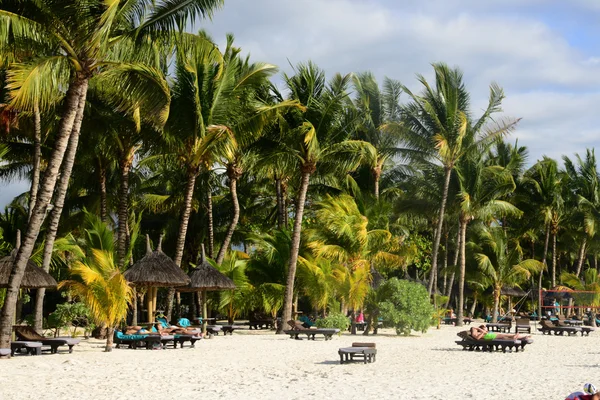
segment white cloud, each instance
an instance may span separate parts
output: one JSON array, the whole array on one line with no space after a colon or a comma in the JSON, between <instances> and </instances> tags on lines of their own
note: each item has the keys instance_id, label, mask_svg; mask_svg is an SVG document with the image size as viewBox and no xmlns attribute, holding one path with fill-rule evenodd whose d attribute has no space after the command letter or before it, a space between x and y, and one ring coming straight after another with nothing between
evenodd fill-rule
<instances>
[{"instance_id":1,"label":"white cloud","mask_svg":"<svg viewBox=\"0 0 600 400\"><path fill-rule=\"evenodd\" d=\"M217 40L224 38L225 32L234 32L238 45L252 54L253 59L274 63L289 73L290 65L311 59L329 73L371 70L379 77L388 76L401 81L412 89L420 89L414 77L417 72L431 78L430 62L443 61L463 69L468 87L472 94L475 115L485 106L490 82L495 81L505 88L507 96L505 107L506 115L524 118L515 136L529 146L533 160L543 154L557 156L567 152L584 151L584 147L596 145L596 110L600 94L600 64L598 56L572 46L567 38L543 17L550 6L565 6L558 0L432 0L425 2L414 0L400 2L392 0L306 0L301 2L288 0L227 0L224 10L217 14L213 23L207 26ZM589 13L594 1L577 0L577 4Z\"/></svg>"}]
</instances>

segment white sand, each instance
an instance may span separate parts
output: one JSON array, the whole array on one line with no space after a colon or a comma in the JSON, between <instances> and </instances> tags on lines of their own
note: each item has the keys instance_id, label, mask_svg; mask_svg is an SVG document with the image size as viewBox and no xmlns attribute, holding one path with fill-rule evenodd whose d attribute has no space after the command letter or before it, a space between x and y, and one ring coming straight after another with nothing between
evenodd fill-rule
<instances>
[{"instance_id":1,"label":"white sand","mask_svg":"<svg viewBox=\"0 0 600 400\"><path fill-rule=\"evenodd\" d=\"M138 400L165 399L345 399L562 399L569 393L580 389L588 381L600 386L600 331L588 337L562 337L534 335L535 342L527 347L524 353L486 353L462 351L454 342L460 328L443 326L441 330L432 329L424 335L398 338L391 330L367 338L345 334L330 341L298 341L268 332L245 331L198 342L195 348L156 350L114 349L112 353L102 352L103 342L96 340L85 340L70 354L63 352L57 355L21 356L0 360L0 399L134 399ZM352 341L372 341L377 343L377 362L365 365L361 363L339 365L338 348L349 346Z\"/></svg>"}]
</instances>

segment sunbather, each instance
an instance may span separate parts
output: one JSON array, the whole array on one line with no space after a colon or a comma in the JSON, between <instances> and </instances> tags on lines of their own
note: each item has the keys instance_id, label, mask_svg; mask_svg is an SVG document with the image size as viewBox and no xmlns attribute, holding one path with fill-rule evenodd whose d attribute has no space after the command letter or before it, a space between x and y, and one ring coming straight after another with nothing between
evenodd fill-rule
<instances>
[{"instance_id":1,"label":"sunbather","mask_svg":"<svg viewBox=\"0 0 600 400\"><path fill-rule=\"evenodd\" d=\"M152 332L140 326L128 326L123 330L124 334L128 335L145 334L151 334Z\"/></svg>"},{"instance_id":2,"label":"sunbather","mask_svg":"<svg viewBox=\"0 0 600 400\"><path fill-rule=\"evenodd\" d=\"M512 340L525 339L529 337L517 334L510 334L493 332L489 332L483 324L478 327L474 327L470 328L470 334L474 339L479 340L483 339L484 340Z\"/></svg>"},{"instance_id":3,"label":"sunbather","mask_svg":"<svg viewBox=\"0 0 600 400\"><path fill-rule=\"evenodd\" d=\"M173 335L180 334L199 336L203 336L203 334L197 330L195 330L173 326L166 328L159 322L155 323L155 327L159 334L164 335Z\"/></svg>"}]
</instances>

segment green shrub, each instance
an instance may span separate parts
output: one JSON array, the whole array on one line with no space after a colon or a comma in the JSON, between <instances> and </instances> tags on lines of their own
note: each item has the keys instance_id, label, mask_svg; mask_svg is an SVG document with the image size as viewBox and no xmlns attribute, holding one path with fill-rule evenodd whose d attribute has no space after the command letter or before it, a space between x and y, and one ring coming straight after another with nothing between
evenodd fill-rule
<instances>
[{"instance_id":1,"label":"green shrub","mask_svg":"<svg viewBox=\"0 0 600 400\"><path fill-rule=\"evenodd\" d=\"M77 327L82 327L86 330L93 330L95 326L91 321L90 311L84 303L79 302L69 303L58 304L56 310L48 316L48 326L59 329L67 329L72 326L74 328L71 334L74 337Z\"/></svg>"},{"instance_id":2,"label":"green shrub","mask_svg":"<svg viewBox=\"0 0 600 400\"><path fill-rule=\"evenodd\" d=\"M433 306L430 302L428 294L426 289L423 285L393 278L383 284L387 299L380 303L380 315L383 319L385 325L395 327L397 334L409 335L412 329L413 330L425 333L432 324L432 317L435 311Z\"/></svg>"},{"instance_id":3,"label":"green shrub","mask_svg":"<svg viewBox=\"0 0 600 400\"><path fill-rule=\"evenodd\" d=\"M350 325L350 319L344 315L340 313L330 313L327 317L318 319L315 321L315 325L319 328L336 328L340 329L340 332L347 330Z\"/></svg>"}]
</instances>

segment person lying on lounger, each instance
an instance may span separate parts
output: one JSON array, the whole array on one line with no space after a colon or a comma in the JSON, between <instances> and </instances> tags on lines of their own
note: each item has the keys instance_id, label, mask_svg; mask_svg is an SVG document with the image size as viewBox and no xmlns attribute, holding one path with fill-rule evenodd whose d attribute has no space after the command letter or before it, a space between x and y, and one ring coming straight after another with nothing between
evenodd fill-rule
<instances>
[{"instance_id":1,"label":"person lying on lounger","mask_svg":"<svg viewBox=\"0 0 600 400\"><path fill-rule=\"evenodd\" d=\"M199 336L203 336L203 334L197 330L195 330L173 326L166 328L159 322L155 323L155 327L159 334L164 335L170 335L181 334Z\"/></svg>"},{"instance_id":2,"label":"person lying on lounger","mask_svg":"<svg viewBox=\"0 0 600 400\"><path fill-rule=\"evenodd\" d=\"M122 331L127 335L146 334L152 334L152 332L140 326L128 326Z\"/></svg>"},{"instance_id":3,"label":"person lying on lounger","mask_svg":"<svg viewBox=\"0 0 600 400\"><path fill-rule=\"evenodd\" d=\"M470 328L470 334L474 339L479 340L512 340L525 339L528 337L524 335L514 334L510 334L493 332L489 332L483 324L478 327L474 327Z\"/></svg>"}]
</instances>

